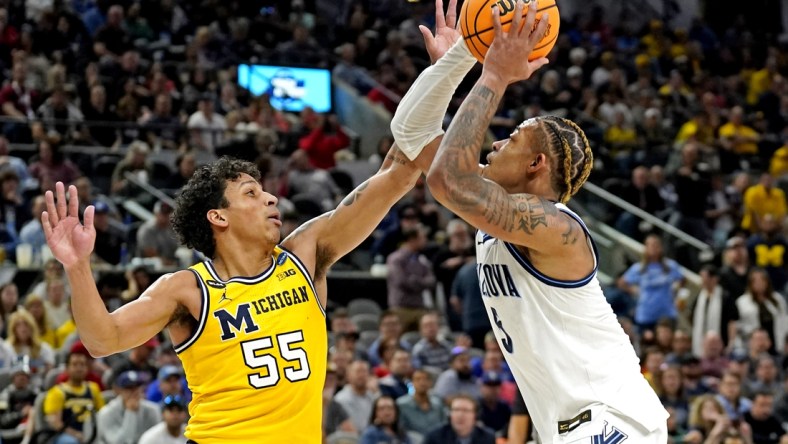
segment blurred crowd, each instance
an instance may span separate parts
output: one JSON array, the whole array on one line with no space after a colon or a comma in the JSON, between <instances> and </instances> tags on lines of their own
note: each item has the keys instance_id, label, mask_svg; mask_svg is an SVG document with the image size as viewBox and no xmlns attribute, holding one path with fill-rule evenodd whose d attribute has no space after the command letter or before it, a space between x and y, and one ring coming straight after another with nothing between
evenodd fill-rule
<instances>
[{"instance_id":1,"label":"blurred crowd","mask_svg":"<svg viewBox=\"0 0 788 444\"><path fill-rule=\"evenodd\" d=\"M341 2L35 0L0 2L0 241L4 258L24 268L41 268L41 276L30 288L19 288L13 280L0 283L0 441L9 442L182 443L190 393L177 357L164 334L124 354L93 360L79 341L69 307L71 293L61 267L50 257L38 217L44 208L43 193L59 181L77 186L81 206L96 205L95 267L121 267L125 280L100 279L97 287L110 310L139 297L160 271L190 264L199 256L178 246L169 224L170 205L145 191L153 187L173 197L199 166L225 154L256 162L263 174L266 189L280 197L284 237L306 220L334 207L360 180L340 166L350 161L377 169L393 140L381 133L376 154L359 160L352 134L334 114L283 112L237 85L237 65L250 62L323 67L389 113L428 61L417 25L434 26L432 2ZM590 180L713 247L715 260L688 253L630 214L578 196L599 218L646 245L642 259L621 272L604 292L642 359L643 372L670 412L669 429L673 443L788 443L788 310L786 306L788 145L788 52L774 30L742 17L720 26L696 18L687 29L654 18L641 27L611 24L601 8L592 7L575 17L566 17L550 63L532 80L510 86L490 129L489 138L505 138L520 120L549 113L577 120L591 140L597 163ZM524 443L534 439L527 411L493 335L480 299L471 228L435 204L421 182L365 243L337 267L369 270L386 280L386 296L329 305L330 355L323 398L325 442ZM449 112L454 112L480 71L478 66L461 86ZM687 285L680 264L701 275L700 290Z\"/></svg>"}]
</instances>

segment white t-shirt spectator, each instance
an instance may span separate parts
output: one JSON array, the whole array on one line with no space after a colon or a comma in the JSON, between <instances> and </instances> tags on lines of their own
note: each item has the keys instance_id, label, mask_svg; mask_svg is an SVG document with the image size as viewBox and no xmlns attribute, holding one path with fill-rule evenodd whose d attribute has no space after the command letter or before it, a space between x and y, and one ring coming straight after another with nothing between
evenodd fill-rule
<instances>
[{"instance_id":1,"label":"white t-shirt spectator","mask_svg":"<svg viewBox=\"0 0 788 444\"><path fill-rule=\"evenodd\" d=\"M184 434L185 424L181 427L180 435L176 437L173 436L168 432L166 423L160 422L145 432L140 438L138 444L185 444L187 440Z\"/></svg>"}]
</instances>

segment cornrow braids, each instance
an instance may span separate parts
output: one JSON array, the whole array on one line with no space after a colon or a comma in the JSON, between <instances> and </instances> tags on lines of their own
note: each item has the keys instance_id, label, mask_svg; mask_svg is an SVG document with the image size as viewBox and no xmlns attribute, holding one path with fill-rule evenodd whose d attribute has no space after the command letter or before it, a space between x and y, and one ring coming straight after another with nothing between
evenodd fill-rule
<instances>
[{"instance_id":1,"label":"cornrow braids","mask_svg":"<svg viewBox=\"0 0 788 444\"><path fill-rule=\"evenodd\" d=\"M593 167L593 153L583 130L576 124L570 120L552 116L547 116L540 119L549 131L548 138L551 142L550 149L555 159L562 160L552 179L554 189L559 190L559 202L566 203L581 188L589 176Z\"/></svg>"}]
</instances>

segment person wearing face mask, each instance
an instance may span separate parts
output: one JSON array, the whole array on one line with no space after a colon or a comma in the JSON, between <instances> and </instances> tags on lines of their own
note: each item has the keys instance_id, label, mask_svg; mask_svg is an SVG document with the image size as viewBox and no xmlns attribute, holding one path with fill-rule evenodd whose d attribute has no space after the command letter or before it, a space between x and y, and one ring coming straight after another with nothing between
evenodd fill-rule
<instances>
[{"instance_id":1,"label":"person wearing face mask","mask_svg":"<svg viewBox=\"0 0 788 444\"><path fill-rule=\"evenodd\" d=\"M476 398L480 397L480 392L476 377L473 375L470 363L470 356L467 349L463 347L455 347L452 351L452 358L450 364L450 368L440 374L435 385L434 394L445 400L455 395L462 393L468 394Z\"/></svg>"}]
</instances>

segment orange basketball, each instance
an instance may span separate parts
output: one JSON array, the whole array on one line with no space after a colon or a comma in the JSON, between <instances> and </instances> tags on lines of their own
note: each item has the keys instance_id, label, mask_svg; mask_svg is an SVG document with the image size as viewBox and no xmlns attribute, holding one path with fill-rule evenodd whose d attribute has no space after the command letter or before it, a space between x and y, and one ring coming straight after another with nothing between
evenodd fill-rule
<instances>
[{"instance_id":1,"label":"orange basketball","mask_svg":"<svg viewBox=\"0 0 788 444\"><path fill-rule=\"evenodd\" d=\"M502 29L508 32L515 8L515 0L466 0L461 9L459 19L460 30L470 51L479 62L483 63L486 54L494 38L494 29L492 11L494 4L499 6ZM523 10L523 18L527 13L531 2L536 1L538 8L537 20L534 27L538 24L539 20L543 14L548 13L549 21L545 35L527 58L531 60L547 56L552 49L556 42L560 25L560 14L555 0L522 0L525 4Z\"/></svg>"}]
</instances>

